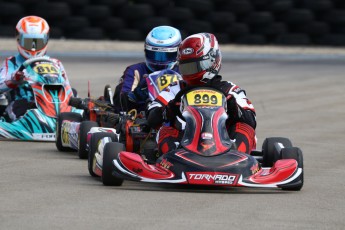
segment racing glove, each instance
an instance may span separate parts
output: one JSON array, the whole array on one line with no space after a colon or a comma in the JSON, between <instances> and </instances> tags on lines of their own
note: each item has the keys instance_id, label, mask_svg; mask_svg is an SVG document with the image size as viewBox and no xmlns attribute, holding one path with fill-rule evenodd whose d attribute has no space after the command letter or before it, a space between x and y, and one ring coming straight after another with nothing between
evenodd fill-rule
<instances>
[{"instance_id":1,"label":"racing glove","mask_svg":"<svg viewBox=\"0 0 345 230\"><path fill-rule=\"evenodd\" d=\"M128 97L131 102L135 102L136 103L140 101L146 101L146 100L148 97L148 91L147 87L142 87L138 86L134 91L128 93Z\"/></svg>"},{"instance_id":2,"label":"racing glove","mask_svg":"<svg viewBox=\"0 0 345 230\"><path fill-rule=\"evenodd\" d=\"M148 90L146 81L147 80L143 81L132 91L128 93L128 97L129 101L136 103L139 102L145 102L148 98ZM144 78L148 77L146 76L148 75L144 75Z\"/></svg>"},{"instance_id":3,"label":"racing glove","mask_svg":"<svg viewBox=\"0 0 345 230\"><path fill-rule=\"evenodd\" d=\"M234 96L230 95L229 96L231 97L227 98L227 112L230 118L235 119L235 120L239 118L239 113L237 104L236 99Z\"/></svg>"},{"instance_id":4,"label":"racing glove","mask_svg":"<svg viewBox=\"0 0 345 230\"><path fill-rule=\"evenodd\" d=\"M24 83L25 74L24 71L17 70L17 71L13 73L11 77L12 83L16 85L20 85Z\"/></svg>"}]
</instances>

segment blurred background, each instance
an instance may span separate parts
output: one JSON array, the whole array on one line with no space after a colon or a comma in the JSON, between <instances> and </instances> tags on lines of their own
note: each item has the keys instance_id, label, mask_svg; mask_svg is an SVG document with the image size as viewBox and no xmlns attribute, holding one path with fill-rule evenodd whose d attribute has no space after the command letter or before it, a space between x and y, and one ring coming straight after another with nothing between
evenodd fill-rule
<instances>
[{"instance_id":1,"label":"blurred background","mask_svg":"<svg viewBox=\"0 0 345 230\"><path fill-rule=\"evenodd\" d=\"M183 37L200 32L210 32L215 34L221 44L267 45L328 46L345 46L345 1L341 0L0 0L0 38L13 38L16 24L21 17L29 15L41 16L47 20L51 28L50 38L61 39L59 38L72 39L132 41L143 41L148 32L155 26L162 25L170 25L180 29Z\"/></svg>"}]
</instances>

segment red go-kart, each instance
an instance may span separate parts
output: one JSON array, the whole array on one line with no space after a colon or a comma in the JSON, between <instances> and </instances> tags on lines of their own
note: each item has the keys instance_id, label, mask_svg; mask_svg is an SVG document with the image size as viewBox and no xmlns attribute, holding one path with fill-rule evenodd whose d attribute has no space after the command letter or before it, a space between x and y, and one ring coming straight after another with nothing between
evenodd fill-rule
<instances>
[{"instance_id":1,"label":"red go-kart","mask_svg":"<svg viewBox=\"0 0 345 230\"><path fill-rule=\"evenodd\" d=\"M225 122L228 117L226 111L226 99L223 93L208 87L201 87L188 91L181 101L181 112L186 122L184 134L178 149L167 153L158 158L153 164L149 162L139 154L127 151L124 144L116 142L107 142L100 151L98 168L97 175L102 177L103 185L121 185L123 180L127 180L156 183L166 183L185 184L215 186L248 187L279 188L286 190L300 190L303 185L303 158L302 151L297 147L293 147L291 141L287 138L278 137L266 138L261 150L253 150L250 155L237 151L234 143L230 140L225 127Z\"/></svg>"}]
</instances>

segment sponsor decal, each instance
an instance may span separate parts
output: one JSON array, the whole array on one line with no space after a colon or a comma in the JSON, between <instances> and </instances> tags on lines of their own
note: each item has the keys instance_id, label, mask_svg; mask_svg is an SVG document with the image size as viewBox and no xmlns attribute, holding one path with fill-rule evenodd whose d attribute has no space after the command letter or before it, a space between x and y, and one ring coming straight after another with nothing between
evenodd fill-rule
<instances>
[{"instance_id":1,"label":"sponsor decal","mask_svg":"<svg viewBox=\"0 0 345 230\"><path fill-rule=\"evenodd\" d=\"M112 128L96 127L92 127L90 131L87 133L97 133L102 132L111 133L115 133L116 135L116 130Z\"/></svg>"},{"instance_id":2,"label":"sponsor decal","mask_svg":"<svg viewBox=\"0 0 345 230\"><path fill-rule=\"evenodd\" d=\"M208 139L208 140L213 138L213 137L212 133L204 132L201 134L201 138L204 139Z\"/></svg>"},{"instance_id":3,"label":"sponsor decal","mask_svg":"<svg viewBox=\"0 0 345 230\"><path fill-rule=\"evenodd\" d=\"M144 171L140 168L132 168L132 171L138 174L142 173Z\"/></svg>"},{"instance_id":4,"label":"sponsor decal","mask_svg":"<svg viewBox=\"0 0 345 230\"><path fill-rule=\"evenodd\" d=\"M221 172L188 172L187 175L188 182L191 184L196 184L215 185L232 185L236 184L238 179L238 175L225 173Z\"/></svg>"},{"instance_id":5,"label":"sponsor decal","mask_svg":"<svg viewBox=\"0 0 345 230\"><path fill-rule=\"evenodd\" d=\"M55 133L42 133L38 134L33 134L34 139L37 140L55 140Z\"/></svg>"},{"instance_id":6,"label":"sponsor decal","mask_svg":"<svg viewBox=\"0 0 345 230\"><path fill-rule=\"evenodd\" d=\"M66 122L62 124L61 131L61 135L62 143L65 144L69 144L69 142L68 131L70 127L70 123L68 122Z\"/></svg>"},{"instance_id":7,"label":"sponsor decal","mask_svg":"<svg viewBox=\"0 0 345 230\"><path fill-rule=\"evenodd\" d=\"M253 174L257 173L260 169L259 164L257 163L250 168L250 169L252 173Z\"/></svg>"},{"instance_id":8,"label":"sponsor decal","mask_svg":"<svg viewBox=\"0 0 345 230\"><path fill-rule=\"evenodd\" d=\"M78 122L72 122L66 121L62 123L61 132L62 143L66 146L71 146L71 140L75 140L75 142L78 138L78 134L80 123Z\"/></svg>"},{"instance_id":9,"label":"sponsor decal","mask_svg":"<svg viewBox=\"0 0 345 230\"><path fill-rule=\"evenodd\" d=\"M174 165L170 162L166 160L168 159L164 159L160 162L160 166L166 169L168 169Z\"/></svg>"},{"instance_id":10,"label":"sponsor decal","mask_svg":"<svg viewBox=\"0 0 345 230\"><path fill-rule=\"evenodd\" d=\"M194 53L194 49L192 48L186 48L182 50L182 54L184 55L188 55Z\"/></svg>"}]
</instances>

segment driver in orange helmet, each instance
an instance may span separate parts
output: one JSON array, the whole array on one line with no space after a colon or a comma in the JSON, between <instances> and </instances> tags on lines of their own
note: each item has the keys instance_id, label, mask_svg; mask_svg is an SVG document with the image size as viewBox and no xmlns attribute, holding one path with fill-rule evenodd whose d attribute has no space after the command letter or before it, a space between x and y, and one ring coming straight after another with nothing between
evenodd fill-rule
<instances>
[{"instance_id":1,"label":"driver in orange helmet","mask_svg":"<svg viewBox=\"0 0 345 230\"><path fill-rule=\"evenodd\" d=\"M45 56L47 50L47 46L49 38L49 26L45 19L37 16L27 16L21 19L20 19L16 26L16 36L18 55L7 57L0 68L0 93L9 93L12 100L6 109L6 117L11 120L15 120L24 114L29 107L31 102L34 100L32 91L29 85L24 82L25 71L19 71L20 66L28 59L32 58ZM63 66L61 62L56 59L51 59L55 61L62 71L67 82L68 79ZM0 114L1 117L4 114Z\"/></svg>"}]
</instances>

